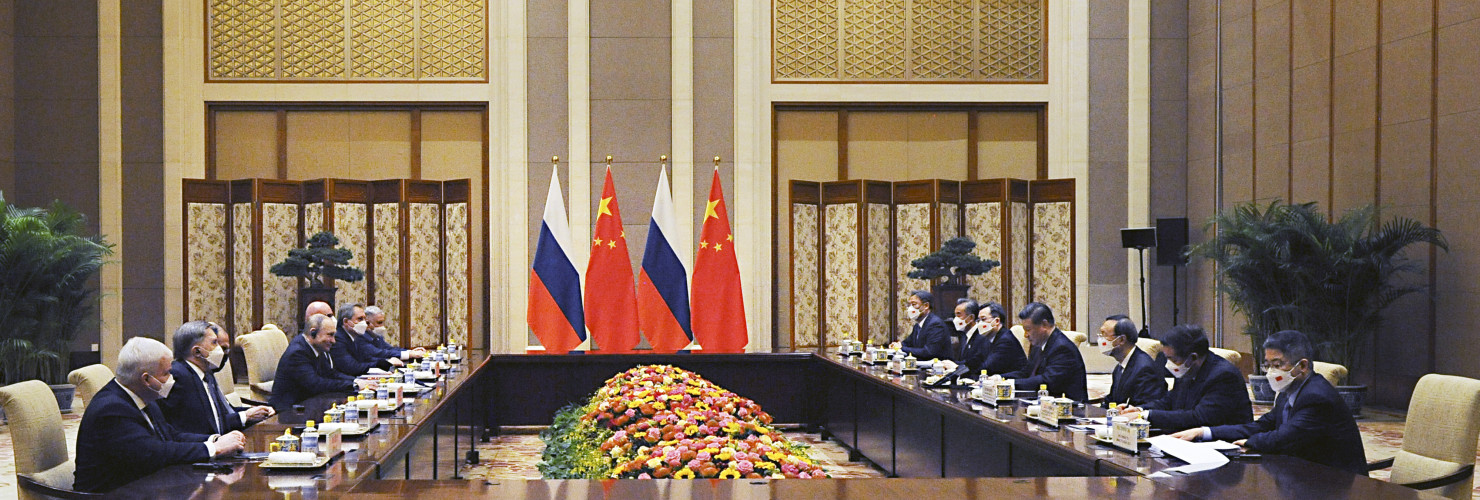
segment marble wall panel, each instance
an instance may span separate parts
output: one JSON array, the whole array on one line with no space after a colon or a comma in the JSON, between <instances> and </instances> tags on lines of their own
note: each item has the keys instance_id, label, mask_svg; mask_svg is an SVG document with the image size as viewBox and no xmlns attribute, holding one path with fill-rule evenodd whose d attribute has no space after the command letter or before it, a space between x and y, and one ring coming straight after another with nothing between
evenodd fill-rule
<instances>
[{"instance_id":1,"label":"marble wall panel","mask_svg":"<svg viewBox=\"0 0 1480 500\"><path fill-rule=\"evenodd\" d=\"M375 281L375 304L383 309L387 316L385 324L387 342L393 345L401 345L402 338L400 325L405 313L401 303L401 283L400 274L402 249L401 248L400 205L396 203L382 203L374 205L374 235L375 263L373 268L366 271L373 276Z\"/></svg>"},{"instance_id":2,"label":"marble wall panel","mask_svg":"<svg viewBox=\"0 0 1480 500\"><path fill-rule=\"evenodd\" d=\"M890 324L893 309L891 299L892 295L890 267L891 263L891 248L890 205L882 203L869 203L867 207L866 245L867 251L866 285L867 293L866 331L868 340L876 344L887 344L890 340L891 331Z\"/></svg>"},{"instance_id":3,"label":"marble wall panel","mask_svg":"<svg viewBox=\"0 0 1480 500\"><path fill-rule=\"evenodd\" d=\"M792 213L792 303L794 348L818 346L819 288L818 284L820 255L819 236L817 232L819 209L818 205L791 203Z\"/></svg>"},{"instance_id":4,"label":"marble wall panel","mask_svg":"<svg viewBox=\"0 0 1480 500\"><path fill-rule=\"evenodd\" d=\"M237 203L232 205L232 232L233 236L232 255L233 270L231 278L231 285L233 293L232 316L232 324L228 326L234 335L255 331L254 316L255 310L253 268L254 259L253 248L254 237L253 232L253 203Z\"/></svg>"},{"instance_id":5,"label":"marble wall panel","mask_svg":"<svg viewBox=\"0 0 1480 500\"><path fill-rule=\"evenodd\" d=\"M285 331L296 329L301 312L297 305L297 295L300 285L298 279L279 277L269 272L270 267L286 258L290 250L299 247L299 220L301 213L299 204L265 203L262 206L263 214L261 247L262 251L263 275L261 279L263 308L262 315L263 322L276 324Z\"/></svg>"},{"instance_id":6,"label":"marble wall panel","mask_svg":"<svg viewBox=\"0 0 1480 500\"><path fill-rule=\"evenodd\" d=\"M411 346L435 346L442 342L441 286L440 282L441 262L440 205L427 203L410 203L409 241L409 256L410 275L409 284L409 337Z\"/></svg>"},{"instance_id":7,"label":"marble wall panel","mask_svg":"<svg viewBox=\"0 0 1480 500\"><path fill-rule=\"evenodd\" d=\"M332 203L334 216L333 233L339 238L341 247L350 250L353 256L349 261L348 265L365 270L368 240L366 229L368 222L366 205L358 203ZM336 298L339 303L353 303L366 304L368 288L368 281L363 279L355 282L336 281L338 289ZM307 219L307 209L316 205L307 205L305 209L305 218Z\"/></svg>"},{"instance_id":8,"label":"marble wall panel","mask_svg":"<svg viewBox=\"0 0 1480 500\"><path fill-rule=\"evenodd\" d=\"M1074 329L1072 304L1074 279L1072 272L1072 202L1036 203L1033 207L1033 294L1036 301L1044 303L1052 309L1059 327L1066 330Z\"/></svg>"},{"instance_id":9,"label":"marble wall panel","mask_svg":"<svg viewBox=\"0 0 1480 500\"><path fill-rule=\"evenodd\" d=\"M987 203L974 203L965 205L965 235L977 243L974 253L986 260L1002 261L1002 237L1001 224L1002 202L989 202ZM968 277L967 282L970 288L968 292L970 297L981 302L992 301L1003 302L1003 287L1004 269L1000 266L985 274Z\"/></svg>"},{"instance_id":10,"label":"marble wall panel","mask_svg":"<svg viewBox=\"0 0 1480 500\"><path fill-rule=\"evenodd\" d=\"M858 205L854 204L829 205L824 208L825 224L823 239L826 258L824 276L826 304L824 314L825 342L829 345L835 345L839 340L859 338L858 325L859 277L859 228Z\"/></svg>"},{"instance_id":11,"label":"marble wall panel","mask_svg":"<svg viewBox=\"0 0 1480 500\"><path fill-rule=\"evenodd\" d=\"M469 260L468 203L451 203L444 206L445 224L445 237L446 287L444 294L446 317L446 344L466 344L469 336L469 313L470 291Z\"/></svg>"},{"instance_id":12,"label":"marble wall panel","mask_svg":"<svg viewBox=\"0 0 1480 500\"><path fill-rule=\"evenodd\" d=\"M188 265L186 290L189 307L189 319L211 321L224 325L226 317L226 288L228 283L226 272L226 240L227 228L226 205L213 203L188 203L187 207L188 229L186 235L186 252Z\"/></svg>"},{"instance_id":13,"label":"marble wall panel","mask_svg":"<svg viewBox=\"0 0 1480 500\"><path fill-rule=\"evenodd\" d=\"M930 204L924 203L896 205L895 210L895 273L896 282L893 307L902 311L897 316L895 338L904 338L911 330L910 319L902 312L910 291L919 289L929 290L931 285L929 281L908 278L907 273L912 270L911 261L931 253L934 249L930 248L932 226L931 221Z\"/></svg>"}]
</instances>

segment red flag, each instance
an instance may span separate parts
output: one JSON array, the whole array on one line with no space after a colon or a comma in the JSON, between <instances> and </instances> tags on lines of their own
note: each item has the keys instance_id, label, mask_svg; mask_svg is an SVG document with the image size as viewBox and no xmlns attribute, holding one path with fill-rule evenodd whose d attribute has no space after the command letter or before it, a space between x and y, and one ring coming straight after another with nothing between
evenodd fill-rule
<instances>
[{"instance_id":1,"label":"red flag","mask_svg":"<svg viewBox=\"0 0 1480 500\"><path fill-rule=\"evenodd\" d=\"M596 353L630 353L640 340L637 308L633 272L609 165L599 206L588 266L586 273L585 304L586 323L596 344Z\"/></svg>"},{"instance_id":2,"label":"red flag","mask_svg":"<svg viewBox=\"0 0 1480 500\"><path fill-rule=\"evenodd\" d=\"M705 353L736 353L744 351L748 338L740 275L735 254L734 239L729 222L718 172L716 167L706 208L699 246L695 260L692 282L692 328L697 342L702 346Z\"/></svg>"}]
</instances>

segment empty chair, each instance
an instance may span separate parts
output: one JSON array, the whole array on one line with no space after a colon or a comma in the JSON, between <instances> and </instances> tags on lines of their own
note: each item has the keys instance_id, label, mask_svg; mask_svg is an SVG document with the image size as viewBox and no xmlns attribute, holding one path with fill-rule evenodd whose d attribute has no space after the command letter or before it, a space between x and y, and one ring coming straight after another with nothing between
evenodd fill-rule
<instances>
[{"instance_id":1,"label":"empty chair","mask_svg":"<svg viewBox=\"0 0 1480 500\"><path fill-rule=\"evenodd\" d=\"M74 475L75 465L69 458L60 409L50 388L40 381L30 380L0 388L0 404L8 418L15 456L15 463L21 499L36 495L60 497L77 497L90 495L71 491Z\"/></svg>"},{"instance_id":2,"label":"empty chair","mask_svg":"<svg viewBox=\"0 0 1480 500\"><path fill-rule=\"evenodd\" d=\"M1136 344L1138 348L1150 355L1153 359L1161 354L1161 342L1155 339L1147 337L1142 337L1137 339Z\"/></svg>"},{"instance_id":3,"label":"empty chair","mask_svg":"<svg viewBox=\"0 0 1480 500\"><path fill-rule=\"evenodd\" d=\"M76 393L85 406L90 399L110 381L114 378L114 372L104 364L94 364L71 371L68 376L68 382L76 386Z\"/></svg>"},{"instance_id":4,"label":"empty chair","mask_svg":"<svg viewBox=\"0 0 1480 500\"><path fill-rule=\"evenodd\" d=\"M250 390L254 400L268 401L272 393L272 387L279 359L286 350L289 342L287 335L277 329L264 329L240 336L238 340L242 347L248 366L248 377Z\"/></svg>"},{"instance_id":5,"label":"empty chair","mask_svg":"<svg viewBox=\"0 0 1480 500\"><path fill-rule=\"evenodd\" d=\"M1329 383L1334 386L1338 386L1342 380L1349 374L1348 369L1344 366L1339 364L1315 361L1312 365L1312 370L1326 378Z\"/></svg>"},{"instance_id":6,"label":"empty chair","mask_svg":"<svg viewBox=\"0 0 1480 500\"><path fill-rule=\"evenodd\" d=\"M1023 348L1025 356L1031 355L1031 344L1027 339L1025 331L1021 325L1014 325L1009 329L1015 337L1016 337Z\"/></svg>"},{"instance_id":7,"label":"empty chair","mask_svg":"<svg viewBox=\"0 0 1480 500\"><path fill-rule=\"evenodd\" d=\"M1471 499L1477 438L1480 434L1480 380L1448 375L1428 374L1421 378L1415 389L1409 405L1401 450L1393 457L1369 464L1369 471L1391 467L1391 482L1456 499Z\"/></svg>"}]
</instances>

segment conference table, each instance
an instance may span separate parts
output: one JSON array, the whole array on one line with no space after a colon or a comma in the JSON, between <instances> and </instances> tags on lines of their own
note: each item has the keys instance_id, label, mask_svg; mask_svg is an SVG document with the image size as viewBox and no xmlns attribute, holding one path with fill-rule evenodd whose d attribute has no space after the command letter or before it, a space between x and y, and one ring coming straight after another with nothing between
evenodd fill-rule
<instances>
[{"instance_id":1,"label":"conference table","mask_svg":"<svg viewBox=\"0 0 1480 500\"><path fill-rule=\"evenodd\" d=\"M1113 497L1137 498L1439 498L1432 495L1295 458L1269 455L1254 461L1234 461L1208 472L1149 476L1184 463L1147 451L1135 455L1102 444L1066 427L1052 428L1026 419L1022 407L1008 403L999 408L972 401L967 390L925 388L918 374L899 375L830 352L666 355L652 354L560 356L474 353L414 404L380 420L380 425L364 438L345 438L349 450L322 468L304 471L268 471L255 462L226 460L219 471L201 470L188 465L171 466L112 492L116 496L146 498L276 497L287 498L718 498L739 499L831 497L856 499L916 497L969 498ZM465 480L458 470L479 442L503 432L547 425L556 411L570 402L584 400L610 376L639 364L669 364L697 372L718 385L759 402L781 427L819 432L843 444L856 459L868 459L890 476L883 479L740 480ZM248 451L262 451L287 428L299 428L344 395L325 395L303 402L302 410L279 414L248 429ZM1076 416L1098 417L1099 408L1077 407Z\"/></svg>"}]
</instances>

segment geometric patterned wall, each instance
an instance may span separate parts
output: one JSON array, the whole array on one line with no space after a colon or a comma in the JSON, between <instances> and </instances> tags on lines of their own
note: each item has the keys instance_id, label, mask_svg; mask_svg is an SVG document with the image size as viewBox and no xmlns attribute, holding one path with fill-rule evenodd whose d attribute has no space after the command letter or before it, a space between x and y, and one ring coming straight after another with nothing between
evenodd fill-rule
<instances>
[{"instance_id":1,"label":"geometric patterned wall","mask_svg":"<svg viewBox=\"0 0 1480 500\"><path fill-rule=\"evenodd\" d=\"M1045 82L1047 0L773 0L773 80L780 82L842 81L847 82L912 81L982 82Z\"/></svg>"},{"instance_id":2,"label":"geometric patterned wall","mask_svg":"<svg viewBox=\"0 0 1480 500\"><path fill-rule=\"evenodd\" d=\"M207 0L205 32L209 81L327 80L345 81L486 81L487 25L487 6L484 0Z\"/></svg>"}]
</instances>

